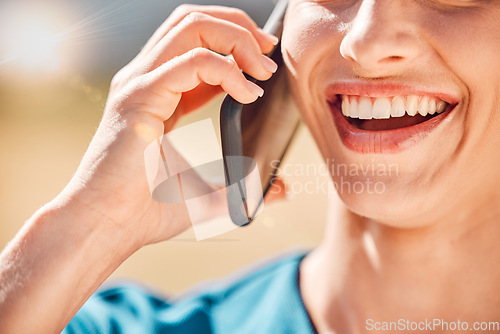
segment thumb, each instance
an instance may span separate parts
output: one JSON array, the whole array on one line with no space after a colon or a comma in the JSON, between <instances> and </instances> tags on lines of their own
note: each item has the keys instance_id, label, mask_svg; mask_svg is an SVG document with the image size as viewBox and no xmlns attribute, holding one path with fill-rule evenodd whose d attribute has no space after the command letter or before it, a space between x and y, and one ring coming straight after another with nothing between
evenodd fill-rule
<instances>
[{"instance_id":1,"label":"thumb","mask_svg":"<svg viewBox=\"0 0 500 334\"><path fill-rule=\"evenodd\" d=\"M267 192L265 197L264 200L265 203L270 203L276 200L282 199L286 198L286 188L285 184L281 178L275 176L271 181L271 185Z\"/></svg>"}]
</instances>

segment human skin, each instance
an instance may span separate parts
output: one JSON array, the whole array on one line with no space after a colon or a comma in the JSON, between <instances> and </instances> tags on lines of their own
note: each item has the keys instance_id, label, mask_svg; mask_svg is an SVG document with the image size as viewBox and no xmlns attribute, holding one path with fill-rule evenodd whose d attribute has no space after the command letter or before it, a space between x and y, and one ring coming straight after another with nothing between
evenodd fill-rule
<instances>
[{"instance_id":1,"label":"human skin","mask_svg":"<svg viewBox=\"0 0 500 334\"><path fill-rule=\"evenodd\" d=\"M404 318L418 320L435 317L456 321L498 321L500 275L496 259L500 251L494 236L499 235L496 210L498 177L495 172L498 120L495 116L499 73L496 59L499 6L493 1L432 1L428 0L316 1L292 0L288 13L283 42L284 54L294 95L306 122L312 131L324 157L343 163L396 162L399 167L397 177L385 178L386 190L382 195L341 193L341 200L332 200L324 242L306 258L301 267L301 292L312 320L320 332L365 333L365 320L388 321ZM247 17L238 11L215 8L184 6L174 13L158 31L135 60L115 76L102 122L75 176L62 193L33 216L0 256L0 321L3 331L15 333L50 333L60 331L91 294L125 259L142 246L170 238L190 226L184 205L160 205L151 199L144 174L143 153L147 144L173 126L177 118L199 106L224 90L245 104L255 100L258 92L249 89L233 62L196 47L207 47L218 52L234 51L237 65L253 76L264 79L272 75L259 55L272 49L272 39L261 34ZM437 87L459 96L460 106L453 121L444 130L432 133L418 145L396 154L366 155L349 151L339 139L323 94L330 82L354 79L375 82L390 80ZM202 12L221 21L196 14L183 19L190 12ZM187 94L200 80L214 85L202 85ZM207 39L196 39L200 32Z\"/></svg>"},{"instance_id":2,"label":"human skin","mask_svg":"<svg viewBox=\"0 0 500 334\"><path fill-rule=\"evenodd\" d=\"M500 126L498 95L500 88L500 66L497 60L500 49L500 3L496 1L439 0L413 1L382 0L350 1L292 0L288 8L282 44L294 96L324 158L339 164L366 166L370 164L398 165L397 175L374 176L371 180L384 182L384 193L359 193L339 192L340 199L332 199L327 230L323 243L304 260L301 267L301 287L305 303L319 332L354 333L366 332L366 320L384 321L437 319L471 321L498 321L500 313L500 271L496 264L500 255L499 234L500 175L498 171L500 139L498 132ZM456 99L457 107L426 137L396 152L364 153L352 150L342 142L329 106L327 93L329 85L346 82L363 87L392 87L386 96L408 95L406 91L398 94L398 85L451 95ZM366 181L366 176L343 176L346 182ZM359 88L359 92L351 95L370 96L370 89ZM332 175L333 181L339 181L339 175Z\"/></svg>"},{"instance_id":3,"label":"human skin","mask_svg":"<svg viewBox=\"0 0 500 334\"><path fill-rule=\"evenodd\" d=\"M271 51L278 38L263 33L242 10L213 6L195 6L185 5L179 7L156 32L136 58L114 77L101 123L76 173L61 194L34 214L0 255L0 320L2 333L51 333L60 332L86 300L109 275L129 256L143 246L171 238L191 226L188 213L184 204L163 204L154 201L150 195L144 167L144 152L148 144L173 127L178 118L196 109L225 91L241 103L253 103L262 93L262 89L246 80L241 70L261 80L269 79L276 68L276 64L262 54ZM233 60L220 54L233 54Z\"/></svg>"}]
</instances>

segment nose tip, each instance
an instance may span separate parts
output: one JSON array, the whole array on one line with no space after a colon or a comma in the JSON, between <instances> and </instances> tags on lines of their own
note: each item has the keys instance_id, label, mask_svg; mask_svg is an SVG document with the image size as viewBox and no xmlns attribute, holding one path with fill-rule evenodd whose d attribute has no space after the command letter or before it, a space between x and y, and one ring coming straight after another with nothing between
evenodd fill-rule
<instances>
[{"instance_id":1,"label":"nose tip","mask_svg":"<svg viewBox=\"0 0 500 334\"><path fill-rule=\"evenodd\" d=\"M341 55L346 59L354 63L366 71L373 72L378 75L382 75L413 59L419 54L420 50L419 39L407 22L401 22L395 18L379 15L372 15L368 17L357 17L354 21L341 43L340 48Z\"/></svg>"},{"instance_id":2,"label":"nose tip","mask_svg":"<svg viewBox=\"0 0 500 334\"><path fill-rule=\"evenodd\" d=\"M352 35L346 37L342 42L340 48L341 55L346 59L357 64L367 70L377 70L384 66L397 64L402 62L411 58L413 54L408 51L410 50L405 50L402 44L397 42L390 43L387 39L377 41L373 39L361 38L351 38Z\"/></svg>"}]
</instances>

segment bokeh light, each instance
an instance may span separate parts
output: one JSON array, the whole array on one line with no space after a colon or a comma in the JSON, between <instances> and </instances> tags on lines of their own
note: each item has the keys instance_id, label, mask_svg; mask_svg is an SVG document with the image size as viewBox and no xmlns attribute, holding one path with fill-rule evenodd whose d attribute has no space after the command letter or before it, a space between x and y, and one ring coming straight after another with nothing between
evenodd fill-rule
<instances>
[{"instance_id":1,"label":"bokeh light","mask_svg":"<svg viewBox=\"0 0 500 334\"><path fill-rule=\"evenodd\" d=\"M25 68L33 70L38 69L56 70L60 62L58 51L59 43L57 31L50 23L42 19L36 18L25 23L21 21L19 26L16 30L16 34L6 41L3 41L12 53L10 57L12 60Z\"/></svg>"},{"instance_id":2,"label":"bokeh light","mask_svg":"<svg viewBox=\"0 0 500 334\"><path fill-rule=\"evenodd\" d=\"M0 5L0 66L12 68L18 71L39 72L53 72L60 69L65 56L65 51L63 47L63 37L61 33L66 23L65 19L70 15L61 8L55 10L21 2L17 3L7 2Z\"/></svg>"}]
</instances>

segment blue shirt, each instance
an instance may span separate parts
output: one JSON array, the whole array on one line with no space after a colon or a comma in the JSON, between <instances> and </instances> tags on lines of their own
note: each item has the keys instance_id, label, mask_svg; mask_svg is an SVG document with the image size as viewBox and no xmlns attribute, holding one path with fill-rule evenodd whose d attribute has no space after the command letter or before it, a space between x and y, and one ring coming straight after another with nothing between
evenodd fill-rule
<instances>
[{"instance_id":1,"label":"blue shirt","mask_svg":"<svg viewBox=\"0 0 500 334\"><path fill-rule=\"evenodd\" d=\"M302 300L299 287L299 266L306 253L292 253L270 261L263 265L245 270L228 279L208 284L177 299L163 299L144 288L134 284L123 285L97 292L89 299L74 317L62 333L66 334L79 333L132 333L136 334L157 333L177 334L181 333L212 334L235 333L242 334L316 333Z\"/></svg>"}]
</instances>

